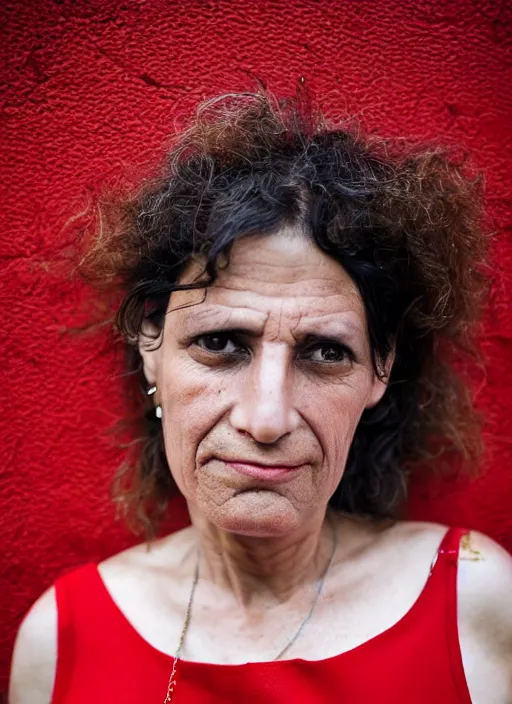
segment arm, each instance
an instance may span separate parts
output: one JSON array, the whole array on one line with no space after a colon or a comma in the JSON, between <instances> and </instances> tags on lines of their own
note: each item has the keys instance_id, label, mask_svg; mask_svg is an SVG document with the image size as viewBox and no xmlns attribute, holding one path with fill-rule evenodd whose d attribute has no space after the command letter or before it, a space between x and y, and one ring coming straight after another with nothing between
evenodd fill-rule
<instances>
[{"instance_id":1,"label":"arm","mask_svg":"<svg viewBox=\"0 0 512 704\"><path fill-rule=\"evenodd\" d=\"M512 557L489 537L477 532L471 532L468 539L462 542L459 557L458 588L458 616L460 641L467 681L473 701L503 704L512 701Z\"/></svg>"},{"instance_id":2,"label":"arm","mask_svg":"<svg viewBox=\"0 0 512 704\"><path fill-rule=\"evenodd\" d=\"M44 593L32 607L23 621L17 635L12 662L9 687L9 704L50 704L51 700L55 675L57 654L57 611L54 587Z\"/></svg>"}]
</instances>

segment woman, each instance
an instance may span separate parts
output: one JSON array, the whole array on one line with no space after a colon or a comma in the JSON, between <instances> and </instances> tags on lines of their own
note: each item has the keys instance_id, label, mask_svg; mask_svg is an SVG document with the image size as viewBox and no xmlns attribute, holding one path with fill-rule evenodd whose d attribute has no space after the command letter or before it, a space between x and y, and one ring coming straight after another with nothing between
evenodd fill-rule
<instances>
[{"instance_id":1,"label":"woman","mask_svg":"<svg viewBox=\"0 0 512 704\"><path fill-rule=\"evenodd\" d=\"M103 206L100 233L83 265L114 289L119 283L124 295L117 322L132 353L128 364L144 385L143 443L136 464L118 481L118 499L151 537L175 486L187 500L192 526L120 553L97 566L87 565L58 580L35 604L20 627L13 661L10 696L11 704L118 702L387 702L504 704L512 699L512 559L488 537L462 529L398 520L410 473L455 453L472 462L478 451L477 425L467 389L446 361L453 351L466 349L484 291L485 238L479 227L479 184L465 179L459 167L435 150L417 151L326 126L298 101L279 103L269 95L229 95L205 104L190 129L179 137L159 177L116 210Z\"/></svg>"}]
</instances>

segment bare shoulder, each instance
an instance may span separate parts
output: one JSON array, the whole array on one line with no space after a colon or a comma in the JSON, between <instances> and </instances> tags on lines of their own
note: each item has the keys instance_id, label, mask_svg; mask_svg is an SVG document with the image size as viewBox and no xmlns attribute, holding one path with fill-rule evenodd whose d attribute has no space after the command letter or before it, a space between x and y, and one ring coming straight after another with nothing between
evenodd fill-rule
<instances>
[{"instance_id":1,"label":"bare shoulder","mask_svg":"<svg viewBox=\"0 0 512 704\"><path fill-rule=\"evenodd\" d=\"M471 531L462 537L459 550L457 580L457 618L459 641L465 675L472 701L478 703L495 704L512 701L512 558L505 549L489 537L476 531ZM445 525L405 521L398 524L387 532L395 547L399 547L400 556L409 571L424 571L427 555L435 555L448 529ZM489 682L493 682L492 693L489 689Z\"/></svg>"},{"instance_id":2,"label":"bare shoulder","mask_svg":"<svg viewBox=\"0 0 512 704\"><path fill-rule=\"evenodd\" d=\"M382 538L384 543L389 546L394 552L398 551L402 559L404 553L417 556L418 560L424 561L428 570L431 563L436 556L441 543L449 528L445 525L437 523L417 521L404 520L395 522L392 527L383 532Z\"/></svg>"},{"instance_id":3,"label":"bare shoulder","mask_svg":"<svg viewBox=\"0 0 512 704\"><path fill-rule=\"evenodd\" d=\"M110 585L121 580L126 584L126 580L143 575L146 580L153 574L164 573L168 577L179 573L184 560L196 547L194 532L190 526L163 538L147 543L141 543L116 554L101 562L98 566L101 575L105 582Z\"/></svg>"},{"instance_id":4,"label":"bare shoulder","mask_svg":"<svg viewBox=\"0 0 512 704\"><path fill-rule=\"evenodd\" d=\"M432 522L405 520L396 522L393 529L396 533L398 540L422 542L434 542L438 546L449 529L449 527L443 524Z\"/></svg>"},{"instance_id":5,"label":"bare shoulder","mask_svg":"<svg viewBox=\"0 0 512 704\"><path fill-rule=\"evenodd\" d=\"M461 539L459 553L458 586L459 600L474 609L480 604L480 609L495 610L503 609L512 611L512 556L495 541L486 535L477 531L468 531ZM427 550L438 549L449 528L445 525L436 523L409 521L403 521L397 523L389 533L394 541L406 550L408 546L422 547ZM504 612L501 617L507 617Z\"/></svg>"},{"instance_id":6,"label":"bare shoulder","mask_svg":"<svg viewBox=\"0 0 512 704\"><path fill-rule=\"evenodd\" d=\"M58 628L55 588L51 586L34 604L25 617L18 631L13 654L9 687L9 704L47 704L51 702L56 672ZM138 585L142 582L147 583L158 582L160 577L180 582L183 562L195 545L193 532L187 528L149 544L140 544L112 556L99 565L100 572L110 590L121 604L133 597L136 603L140 603Z\"/></svg>"},{"instance_id":7,"label":"bare shoulder","mask_svg":"<svg viewBox=\"0 0 512 704\"><path fill-rule=\"evenodd\" d=\"M473 702L497 702L512 701L512 558L502 547L489 537L476 531L472 531L462 538L459 552L458 575L458 621L459 639L466 677ZM493 683L492 692L489 691L489 682Z\"/></svg>"},{"instance_id":8,"label":"bare shoulder","mask_svg":"<svg viewBox=\"0 0 512 704\"><path fill-rule=\"evenodd\" d=\"M490 579L494 582L498 588L502 586L503 579L510 587L512 578L512 555L490 537L477 531L470 531L461 539L460 554L460 561L472 565L478 564L478 569L475 567L468 567L473 574L478 575L483 579Z\"/></svg>"},{"instance_id":9,"label":"bare shoulder","mask_svg":"<svg viewBox=\"0 0 512 704\"><path fill-rule=\"evenodd\" d=\"M51 700L55 676L57 653L57 609L55 595L55 590L52 586L34 604L25 617L18 631L13 654L9 687L9 704L48 704Z\"/></svg>"},{"instance_id":10,"label":"bare shoulder","mask_svg":"<svg viewBox=\"0 0 512 704\"><path fill-rule=\"evenodd\" d=\"M482 630L491 629L495 637L499 638L503 647L507 642L510 649L509 653L512 658L512 557L507 551L491 538L476 531L472 531L462 538L459 555L459 568L458 591L459 608L462 617Z\"/></svg>"}]
</instances>

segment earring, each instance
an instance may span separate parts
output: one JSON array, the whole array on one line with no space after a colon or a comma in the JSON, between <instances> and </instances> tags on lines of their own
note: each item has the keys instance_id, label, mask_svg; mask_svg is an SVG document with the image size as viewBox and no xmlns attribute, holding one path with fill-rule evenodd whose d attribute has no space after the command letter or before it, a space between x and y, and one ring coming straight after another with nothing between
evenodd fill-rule
<instances>
[{"instance_id":1,"label":"earring","mask_svg":"<svg viewBox=\"0 0 512 704\"><path fill-rule=\"evenodd\" d=\"M156 418L161 419L163 414L162 412L162 408L160 404L157 404L155 408L155 412ZM157 390L157 387L158 386L154 385L148 389L146 393L149 396L153 395Z\"/></svg>"}]
</instances>

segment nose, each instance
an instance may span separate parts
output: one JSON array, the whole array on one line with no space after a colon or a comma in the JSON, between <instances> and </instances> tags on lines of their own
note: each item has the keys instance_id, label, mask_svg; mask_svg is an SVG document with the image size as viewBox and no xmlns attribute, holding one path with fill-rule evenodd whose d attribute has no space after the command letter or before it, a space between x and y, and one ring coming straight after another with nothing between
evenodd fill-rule
<instances>
[{"instance_id":1,"label":"nose","mask_svg":"<svg viewBox=\"0 0 512 704\"><path fill-rule=\"evenodd\" d=\"M248 433L258 443L272 444L293 431L300 423L300 416L292 402L293 370L290 365L289 352L286 345L274 343L264 343L249 367L247 383L237 391L237 400L232 409L230 420L233 428Z\"/></svg>"}]
</instances>

